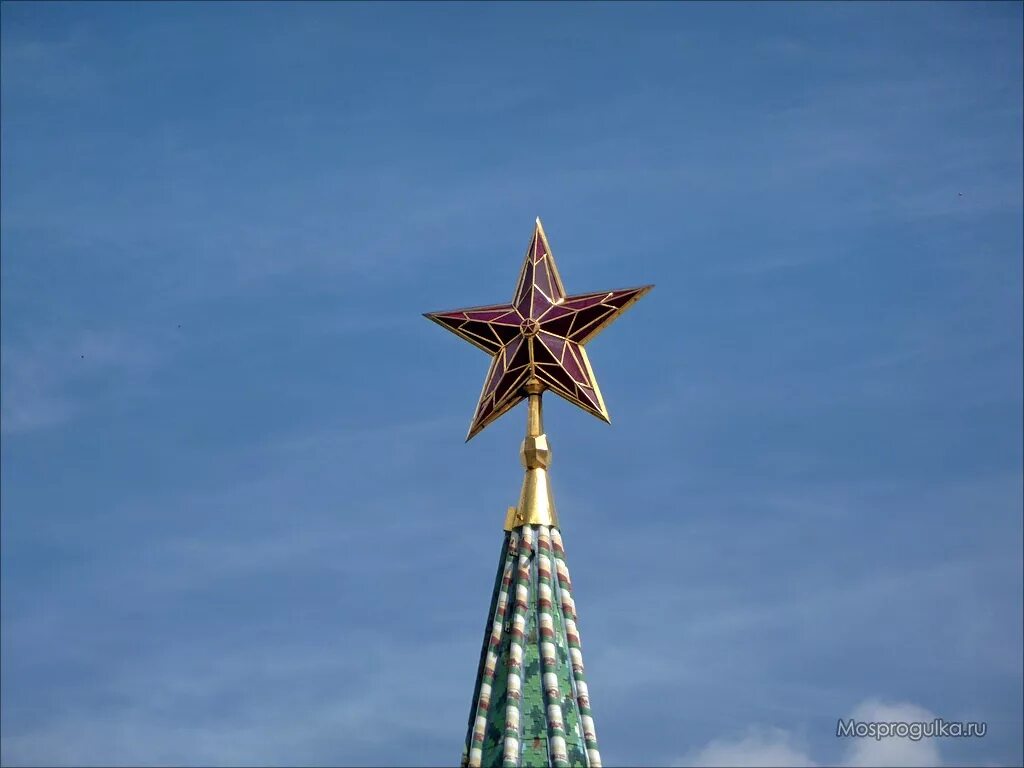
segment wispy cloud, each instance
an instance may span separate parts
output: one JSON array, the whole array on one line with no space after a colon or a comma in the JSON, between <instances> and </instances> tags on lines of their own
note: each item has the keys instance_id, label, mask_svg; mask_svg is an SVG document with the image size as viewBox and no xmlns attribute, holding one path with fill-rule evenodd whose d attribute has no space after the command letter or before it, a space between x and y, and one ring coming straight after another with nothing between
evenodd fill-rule
<instances>
[{"instance_id":1,"label":"wispy cloud","mask_svg":"<svg viewBox=\"0 0 1024 768\"><path fill-rule=\"evenodd\" d=\"M160 537L128 533L124 544L106 558L70 565L74 582L35 586L35 599L5 605L5 652L31 664L40 648L70 677L56 686L67 698L30 726L6 731L2 741L3 763L26 765L282 765L393 764L398 753L406 764L433 764L431 756L449 747L454 755L464 720L478 642L479 604L460 599L466 566L450 554L467 548L466 536L457 526L438 528L438 512L451 505L438 490L392 482L351 504L352 477L336 469L368 461L381 477L399 478L433 449L425 438L438 430L437 418L380 428L324 429L257 446L231 461L247 468L266 467L258 476L200 493L183 493L145 510L136 506L84 518L74 533L93 540L97 529L139 530L132 518L159 516L173 531ZM110 632L132 640L132 650L97 666L97 651L109 642ZM428 573L430 589L458 596L423 612L416 589ZM70 679L98 673L102 680L83 700ZM57 649L51 644L78 626L75 643ZM178 622L186 613L205 627L196 634ZM250 599L232 598L236 584L246 584ZM153 643L155 628L178 640ZM451 678L463 684L435 684ZM87 704L97 695L103 706ZM307 628L295 633L296 620Z\"/></svg>"},{"instance_id":2,"label":"wispy cloud","mask_svg":"<svg viewBox=\"0 0 1024 768\"><path fill-rule=\"evenodd\" d=\"M740 738L732 740L714 740L696 752L676 762L676 766L704 766L711 768L719 766L737 768L762 766L781 768L788 766L796 768L817 765L809 757L804 746L798 743L794 736L783 729L750 727Z\"/></svg>"},{"instance_id":3,"label":"wispy cloud","mask_svg":"<svg viewBox=\"0 0 1024 768\"><path fill-rule=\"evenodd\" d=\"M97 693L116 704L97 710L80 709L58 715L20 734L5 733L2 742L5 765L337 765L340 757L352 765L390 765L398 749L404 751L406 765L431 763L417 745L437 747L436 741L451 742L445 735L461 730L467 702L451 688L411 684L418 676L451 674L447 667L454 651L472 656L474 643L451 637L423 639L412 657L406 648L383 637L348 632L308 647L276 643L259 648L188 642L168 654L125 659L108 671Z\"/></svg>"},{"instance_id":4,"label":"wispy cloud","mask_svg":"<svg viewBox=\"0 0 1024 768\"><path fill-rule=\"evenodd\" d=\"M848 766L852 768L911 766L929 768L943 765L938 745L934 739L913 740L908 737L853 738L839 761L827 758L820 762L813 760L806 747L791 733L782 728L750 727L740 738L716 740L674 764L680 766L735 767L778 766L809 767L820 765ZM887 703L877 700L867 700L856 707L850 716L857 722L909 722L930 723L936 718L934 714L916 705L905 703Z\"/></svg>"},{"instance_id":5,"label":"wispy cloud","mask_svg":"<svg viewBox=\"0 0 1024 768\"><path fill-rule=\"evenodd\" d=\"M83 408L88 407L88 396L81 391L84 385L111 379L125 379L138 383L156 368L163 356L159 347L137 336L121 332L86 331L64 339L52 334L38 334L28 343L6 342L0 352L0 366L3 370L1 427L4 434L13 435L57 426L72 418Z\"/></svg>"},{"instance_id":6,"label":"wispy cloud","mask_svg":"<svg viewBox=\"0 0 1024 768\"><path fill-rule=\"evenodd\" d=\"M80 26L60 36L45 38L14 32L15 23L3 34L2 63L2 84L8 104L17 103L26 98L76 101L95 97L102 87L102 78L88 58L91 39L85 28Z\"/></svg>"}]
</instances>

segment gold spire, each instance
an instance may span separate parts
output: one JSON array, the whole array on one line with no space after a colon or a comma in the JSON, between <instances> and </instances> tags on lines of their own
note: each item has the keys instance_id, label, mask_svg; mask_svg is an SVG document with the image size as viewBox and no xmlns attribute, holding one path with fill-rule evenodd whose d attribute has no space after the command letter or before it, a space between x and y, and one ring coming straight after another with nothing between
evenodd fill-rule
<instances>
[{"instance_id":1,"label":"gold spire","mask_svg":"<svg viewBox=\"0 0 1024 768\"><path fill-rule=\"evenodd\" d=\"M524 525L540 524L550 526L559 526L547 471L551 461L551 452L543 429L542 406L541 398L545 387L536 377L531 377L524 385L523 390L528 398L527 433L520 450L520 459L526 471L517 507L508 507L504 529L509 531Z\"/></svg>"}]
</instances>

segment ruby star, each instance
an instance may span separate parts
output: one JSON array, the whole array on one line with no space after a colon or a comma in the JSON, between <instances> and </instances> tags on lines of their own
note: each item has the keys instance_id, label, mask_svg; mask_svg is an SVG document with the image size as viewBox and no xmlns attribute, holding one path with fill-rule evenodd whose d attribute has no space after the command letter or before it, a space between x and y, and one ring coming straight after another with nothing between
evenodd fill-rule
<instances>
[{"instance_id":1,"label":"ruby star","mask_svg":"<svg viewBox=\"0 0 1024 768\"><path fill-rule=\"evenodd\" d=\"M583 345L595 336L631 305L652 289L652 285L636 288L585 294L567 297L541 222L538 217L512 303L424 314L430 319L492 355L493 359L467 437L467 441L526 397L523 386L534 376L549 390L607 422L611 420Z\"/></svg>"}]
</instances>

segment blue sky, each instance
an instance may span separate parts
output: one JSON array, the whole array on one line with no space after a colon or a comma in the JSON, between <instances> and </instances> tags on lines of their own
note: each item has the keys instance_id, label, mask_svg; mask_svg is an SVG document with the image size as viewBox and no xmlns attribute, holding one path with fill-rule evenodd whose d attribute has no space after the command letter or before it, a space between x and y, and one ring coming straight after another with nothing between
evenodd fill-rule
<instances>
[{"instance_id":1,"label":"blue sky","mask_svg":"<svg viewBox=\"0 0 1024 768\"><path fill-rule=\"evenodd\" d=\"M508 300L536 216L540 214L570 293L655 283L658 288L588 347L613 420L611 427L555 399L546 410L554 486L574 581L597 728L606 764L1022 764L1022 4L990 4L70 4L2 4L2 51L2 757L4 764L453 765L460 753L505 509L518 495L522 408L462 444L488 362L481 353L421 318L421 312ZM834 737L837 718L923 717L987 721L984 739L855 743Z\"/></svg>"}]
</instances>

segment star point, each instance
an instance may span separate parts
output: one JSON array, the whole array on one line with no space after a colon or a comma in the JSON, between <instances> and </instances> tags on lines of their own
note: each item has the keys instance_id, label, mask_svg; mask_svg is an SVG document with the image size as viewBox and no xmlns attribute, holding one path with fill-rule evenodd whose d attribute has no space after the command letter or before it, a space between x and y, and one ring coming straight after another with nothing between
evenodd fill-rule
<instances>
[{"instance_id":1,"label":"star point","mask_svg":"<svg viewBox=\"0 0 1024 768\"><path fill-rule=\"evenodd\" d=\"M488 353L492 359L467 436L469 440L527 396L523 389L528 380L535 377L547 389L608 423L610 418L585 349L584 345L655 286L650 285L626 289L567 296L539 216L535 225L511 303L475 307L445 312L425 313L426 317Z\"/></svg>"}]
</instances>

